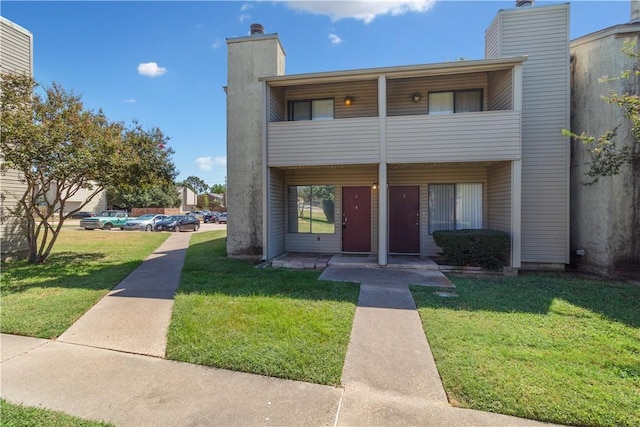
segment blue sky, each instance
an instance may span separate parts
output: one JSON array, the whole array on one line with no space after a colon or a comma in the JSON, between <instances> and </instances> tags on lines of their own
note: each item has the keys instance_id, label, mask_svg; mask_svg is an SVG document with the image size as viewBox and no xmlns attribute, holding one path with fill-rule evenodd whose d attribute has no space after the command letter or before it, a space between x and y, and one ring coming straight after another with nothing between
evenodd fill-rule
<instances>
[{"instance_id":1,"label":"blue sky","mask_svg":"<svg viewBox=\"0 0 640 427\"><path fill-rule=\"evenodd\" d=\"M484 32L498 10L514 8L515 1L464 1L442 0L376 1L271 1L123 2L39 2L2 0L0 14L31 32L34 37L34 78L45 85L55 81L81 95L86 107L96 110L101 108L110 119L128 122L136 119L145 127L158 126L170 139L170 145L176 152L173 158L179 172L178 181L195 174L210 185L224 183L226 172L226 101L223 87L226 83L226 39L248 35L250 23L263 23L266 33L278 33L286 53L286 74L440 62L459 59L481 59L484 54ZM609 26L629 22L630 1L572 1L570 34L572 39ZM558 2L536 1L536 7Z\"/></svg>"}]
</instances>

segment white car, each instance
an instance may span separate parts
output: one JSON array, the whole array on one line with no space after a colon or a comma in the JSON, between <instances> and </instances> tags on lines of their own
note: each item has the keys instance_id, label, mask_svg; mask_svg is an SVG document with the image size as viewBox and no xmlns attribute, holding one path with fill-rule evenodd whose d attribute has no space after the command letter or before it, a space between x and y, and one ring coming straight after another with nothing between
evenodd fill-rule
<instances>
[{"instance_id":1,"label":"white car","mask_svg":"<svg viewBox=\"0 0 640 427\"><path fill-rule=\"evenodd\" d=\"M124 230L133 231L152 231L156 223L163 220L167 219L169 217L167 215L157 214L146 214L131 220L127 221L124 226Z\"/></svg>"}]
</instances>

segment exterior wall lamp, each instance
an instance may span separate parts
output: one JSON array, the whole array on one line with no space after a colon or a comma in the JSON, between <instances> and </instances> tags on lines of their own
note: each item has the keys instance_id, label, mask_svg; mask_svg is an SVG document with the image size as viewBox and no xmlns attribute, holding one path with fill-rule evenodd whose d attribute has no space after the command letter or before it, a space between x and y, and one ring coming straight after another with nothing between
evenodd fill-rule
<instances>
[{"instance_id":1,"label":"exterior wall lamp","mask_svg":"<svg viewBox=\"0 0 640 427\"><path fill-rule=\"evenodd\" d=\"M412 94L412 98L415 103L419 102L421 98L421 96L419 92L415 92Z\"/></svg>"},{"instance_id":2,"label":"exterior wall lamp","mask_svg":"<svg viewBox=\"0 0 640 427\"><path fill-rule=\"evenodd\" d=\"M353 97L348 95L344 99L344 104L347 106L351 106L353 102Z\"/></svg>"},{"instance_id":3,"label":"exterior wall lamp","mask_svg":"<svg viewBox=\"0 0 640 427\"><path fill-rule=\"evenodd\" d=\"M377 182L374 182L372 186L373 191L374 190L377 190L378 188L379 187Z\"/></svg>"}]
</instances>

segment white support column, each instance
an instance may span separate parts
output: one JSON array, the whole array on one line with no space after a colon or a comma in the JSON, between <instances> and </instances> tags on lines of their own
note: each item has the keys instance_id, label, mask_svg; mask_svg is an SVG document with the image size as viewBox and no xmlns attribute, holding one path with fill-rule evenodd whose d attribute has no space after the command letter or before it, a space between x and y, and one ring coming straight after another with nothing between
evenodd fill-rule
<instances>
[{"instance_id":1,"label":"white support column","mask_svg":"<svg viewBox=\"0 0 640 427\"><path fill-rule=\"evenodd\" d=\"M270 204L269 200L270 186L270 178L269 169L267 163L267 118L269 115L269 107L270 89L267 83L263 81L262 86L262 99L263 101L261 130L262 148L262 190L263 194L262 213L262 260L267 260L269 254L268 250L269 228L269 208Z\"/></svg>"},{"instance_id":2,"label":"white support column","mask_svg":"<svg viewBox=\"0 0 640 427\"><path fill-rule=\"evenodd\" d=\"M522 185L521 180L521 168L522 170L521 160L511 161L511 267L516 268L521 268L521 189Z\"/></svg>"},{"instance_id":3,"label":"white support column","mask_svg":"<svg viewBox=\"0 0 640 427\"><path fill-rule=\"evenodd\" d=\"M386 116L387 112L386 97L386 76L382 75L378 77L378 103L379 125L379 139L380 159L378 175L378 263L382 266L387 265L388 257L388 220L387 216L388 208L388 200L387 169L386 156L387 152L386 135Z\"/></svg>"}]
</instances>

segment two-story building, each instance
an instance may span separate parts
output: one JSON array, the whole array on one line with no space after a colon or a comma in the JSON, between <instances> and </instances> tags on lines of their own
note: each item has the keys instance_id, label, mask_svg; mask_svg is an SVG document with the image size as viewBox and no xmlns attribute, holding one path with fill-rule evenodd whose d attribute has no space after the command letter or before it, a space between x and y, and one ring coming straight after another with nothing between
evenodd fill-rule
<instances>
[{"instance_id":1,"label":"two-story building","mask_svg":"<svg viewBox=\"0 0 640 427\"><path fill-rule=\"evenodd\" d=\"M434 256L440 251L432 239L433 231L445 229L486 228L507 231L512 238L511 266L563 268L569 260L569 143L560 130L569 127L569 4L539 7L521 7L499 11L486 32L486 59L356 70L285 75L285 53L277 34L264 34L261 25L253 24L251 36L228 39L227 131L228 191L228 252L230 256L259 256L268 260L286 252L376 254L379 265L386 265L391 254Z\"/></svg>"}]
</instances>

